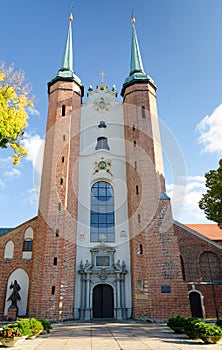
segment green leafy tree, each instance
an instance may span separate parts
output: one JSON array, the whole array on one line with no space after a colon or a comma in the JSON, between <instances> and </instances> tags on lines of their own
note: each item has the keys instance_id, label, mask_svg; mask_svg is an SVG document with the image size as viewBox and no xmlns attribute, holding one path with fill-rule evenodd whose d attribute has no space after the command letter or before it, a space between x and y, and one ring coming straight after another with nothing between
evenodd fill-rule
<instances>
[{"instance_id":1,"label":"green leafy tree","mask_svg":"<svg viewBox=\"0 0 222 350\"><path fill-rule=\"evenodd\" d=\"M27 108L33 108L33 97L29 97L30 91L30 84L25 83L25 75L23 71L14 71L13 65L7 68L3 62L0 66L0 148L6 148L9 146L12 148L14 153L13 158L13 164L18 164L20 160L21 156L28 156L22 143L24 135L24 130L28 124L27 123L28 116L27 112Z\"/></svg>"},{"instance_id":2,"label":"green leafy tree","mask_svg":"<svg viewBox=\"0 0 222 350\"><path fill-rule=\"evenodd\" d=\"M207 219L217 222L218 226L222 229L222 158L219 162L219 168L216 170L211 170L207 173L205 175L206 181L205 186L207 187L207 191L204 195L203 193L201 200L199 201L199 205L200 209L204 210L205 216L206 214Z\"/></svg>"}]
</instances>

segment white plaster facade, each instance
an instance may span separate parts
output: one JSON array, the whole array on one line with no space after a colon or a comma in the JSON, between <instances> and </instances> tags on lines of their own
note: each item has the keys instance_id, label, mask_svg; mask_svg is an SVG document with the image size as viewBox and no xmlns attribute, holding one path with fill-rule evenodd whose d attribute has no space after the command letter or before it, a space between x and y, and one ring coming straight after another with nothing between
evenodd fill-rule
<instances>
[{"instance_id":1,"label":"white plaster facade","mask_svg":"<svg viewBox=\"0 0 222 350\"><path fill-rule=\"evenodd\" d=\"M131 286L130 263L130 254L127 197L126 178L126 167L124 133L123 104L117 101L115 91L110 91L105 85L99 85L97 89L88 93L88 98L82 107L81 112L80 146L79 167L79 177L77 241L76 266L77 266L76 277L75 306L75 318L89 319L93 318L93 307L92 303L93 289L97 284L108 284L113 288L114 298L114 318L119 319L131 317ZM114 193L115 221L115 242L109 243L104 241L100 242L90 242L90 220L91 186L98 181L106 181L112 185ZM99 276L101 269L95 266L93 248L97 249L103 255L109 255L108 251L112 250L111 264L110 267L103 267L108 273L106 277L101 279ZM95 150L98 137L106 137L110 150L103 149ZM109 171L98 169L96 171L96 164L103 159L110 160L111 165ZM80 265L84 266L87 270L84 278L88 279L83 292L81 282ZM101 121L105 122L106 128L99 128L98 126ZM87 311L80 314L80 308L84 306ZM81 296L86 292L84 305ZM125 270L121 271L123 263ZM121 280L121 288L119 284L119 277ZM101 109L98 104L102 101ZM86 266L89 262L90 267Z\"/></svg>"}]
</instances>

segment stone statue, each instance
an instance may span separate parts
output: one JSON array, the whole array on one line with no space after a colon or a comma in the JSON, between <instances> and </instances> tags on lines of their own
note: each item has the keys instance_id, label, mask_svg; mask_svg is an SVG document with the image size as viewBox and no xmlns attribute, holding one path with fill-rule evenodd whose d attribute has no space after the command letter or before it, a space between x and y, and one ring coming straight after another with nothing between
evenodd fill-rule
<instances>
[{"instance_id":1,"label":"stone statue","mask_svg":"<svg viewBox=\"0 0 222 350\"><path fill-rule=\"evenodd\" d=\"M11 282L10 289L14 289L13 290L11 294L7 300L7 301L11 301L11 305L10 308L16 308L18 307L17 304L18 299L20 302L21 298L19 292L19 291L21 288L17 281L18 280L14 280L14 282L15 283Z\"/></svg>"}]
</instances>

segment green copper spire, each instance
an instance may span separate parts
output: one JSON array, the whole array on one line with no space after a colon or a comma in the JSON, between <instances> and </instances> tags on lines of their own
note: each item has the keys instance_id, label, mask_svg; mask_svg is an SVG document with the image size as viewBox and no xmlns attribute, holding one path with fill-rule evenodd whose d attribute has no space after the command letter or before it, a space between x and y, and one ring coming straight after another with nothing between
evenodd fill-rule
<instances>
[{"instance_id":1,"label":"green copper spire","mask_svg":"<svg viewBox=\"0 0 222 350\"><path fill-rule=\"evenodd\" d=\"M69 21L69 28L66 41L65 48L60 71L69 71L73 72L73 57L72 38L72 22L73 18L72 14L70 14Z\"/></svg>"},{"instance_id":2,"label":"green copper spire","mask_svg":"<svg viewBox=\"0 0 222 350\"><path fill-rule=\"evenodd\" d=\"M137 37L135 25L135 18L132 16L131 20L132 24L132 35L131 54L130 71L129 75L125 80L123 87L124 88L131 83L139 81L148 82L149 78L145 72L144 71L142 60L141 56L138 42Z\"/></svg>"},{"instance_id":3,"label":"green copper spire","mask_svg":"<svg viewBox=\"0 0 222 350\"><path fill-rule=\"evenodd\" d=\"M131 54L130 72L130 76L131 75L138 72L141 73L145 74L143 67L142 60L138 43L136 31L135 26L135 19L133 16L131 20L132 22L132 35Z\"/></svg>"},{"instance_id":4,"label":"green copper spire","mask_svg":"<svg viewBox=\"0 0 222 350\"><path fill-rule=\"evenodd\" d=\"M72 12L69 17L69 25L68 32L65 45L64 53L63 55L61 67L57 73L57 74L49 83L49 85L51 85L55 82L59 80L71 81L75 81L78 85L82 86L81 80L74 74L73 63L73 57L72 36L72 23L73 19Z\"/></svg>"}]
</instances>

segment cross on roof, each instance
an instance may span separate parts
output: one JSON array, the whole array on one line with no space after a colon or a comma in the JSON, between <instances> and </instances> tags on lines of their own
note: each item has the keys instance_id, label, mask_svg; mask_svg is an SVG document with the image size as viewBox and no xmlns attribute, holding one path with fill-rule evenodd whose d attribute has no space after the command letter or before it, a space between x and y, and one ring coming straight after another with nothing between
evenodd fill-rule
<instances>
[{"instance_id":1,"label":"cross on roof","mask_svg":"<svg viewBox=\"0 0 222 350\"><path fill-rule=\"evenodd\" d=\"M104 76L106 75L103 71L103 69L99 74L101 77L101 83L105 82L104 81Z\"/></svg>"}]
</instances>

